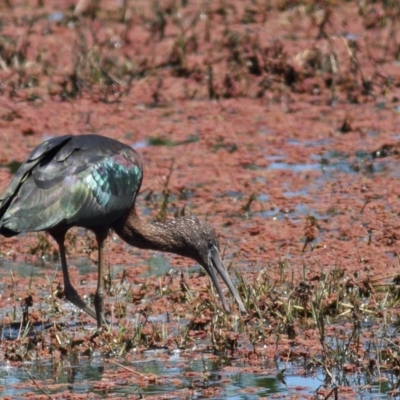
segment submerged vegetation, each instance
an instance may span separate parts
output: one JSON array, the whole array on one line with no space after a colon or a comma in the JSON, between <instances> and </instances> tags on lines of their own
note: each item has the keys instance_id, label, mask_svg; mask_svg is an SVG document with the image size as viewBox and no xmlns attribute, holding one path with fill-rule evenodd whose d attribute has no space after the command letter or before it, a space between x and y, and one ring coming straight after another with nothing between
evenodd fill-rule
<instances>
[{"instance_id":1,"label":"submerged vegetation","mask_svg":"<svg viewBox=\"0 0 400 400\"><path fill-rule=\"evenodd\" d=\"M268 278L268 268L263 268L250 282L236 269L238 287L248 310L248 316L240 317L237 312L230 315L222 313L219 301L209 284L196 289L198 277L182 273L148 277L142 284L131 284L124 274L109 280L108 317L112 323L100 332L93 331L94 325L81 325L82 315L73 318L74 323L70 323L70 310L61 305L57 290L52 297L46 296L35 303L30 295L22 300L15 298L10 306L15 315L7 314L3 317L1 351L4 360L14 363L45 365L50 362L56 365L64 360L104 357L107 362L125 373L127 379L140 390L160 378L126 363L130 358L142 360L147 351L160 351L166 355L181 354L184 358L190 354L193 360L209 355L244 366L243 372L261 374L271 361L284 366L277 373L276 378L284 383L286 371L296 366L301 376L324 375L318 393L329 398L328 394L333 388L342 394L343 387L357 385L361 391L382 385L382 390L395 395L399 384L396 373L400 364L398 329L400 297L396 283L383 286L348 275L341 269L333 269L311 277L304 266L305 280L296 283L286 269L286 261L282 261L281 276L275 281ZM166 311L160 314L160 302L168 304ZM42 291L48 292L50 285Z\"/></svg>"}]
</instances>

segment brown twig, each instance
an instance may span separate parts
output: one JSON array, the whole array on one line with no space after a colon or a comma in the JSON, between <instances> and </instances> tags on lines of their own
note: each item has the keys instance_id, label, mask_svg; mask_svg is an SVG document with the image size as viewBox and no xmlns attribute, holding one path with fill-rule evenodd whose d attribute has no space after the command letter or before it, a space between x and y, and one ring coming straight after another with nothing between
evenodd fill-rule
<instances>
[{"instance_id":1,"label":"brown twig","mask_svg":"<svg viewBox=\"0 0 400 400\"><path fill-rule=\"evenodd\" d=\"M134 375L141 378L145 378L146 376L142 374L137 372L132 369L121 364L115 361L110 360L109 362L118 366L130 372Z\"/></svg>"},{"instance_id":2,"label":"brown twig","mask_svg":"<svg viewBox=\"0 0 400 400\"><path fill-rule=\"evenodd\" d=\"M29 371L25 368L24 369L24 370L27 374L38 389L46 396L50 399L55 400L55 398L53 397L48 393L38 384Z\"/></svg>"}]
</instances>

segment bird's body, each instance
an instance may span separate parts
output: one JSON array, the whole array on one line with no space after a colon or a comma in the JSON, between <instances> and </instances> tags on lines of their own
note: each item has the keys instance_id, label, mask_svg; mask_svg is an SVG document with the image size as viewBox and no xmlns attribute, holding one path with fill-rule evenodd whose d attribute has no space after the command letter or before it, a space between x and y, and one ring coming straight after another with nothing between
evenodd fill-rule
<instances>
[{"instance_id":1,"label":"bird's body","mask_svg":"<svg viewBox=\"0 0 400 400\"><path fill-rule=\"evenodd\" d=\"M48 231L59 228L78 226L89 229L110 226L125 214L134 202L141 183L142 169L140 158L133 149L115 140L95 135L82 135L80 136L64 136L53 139L38 146L20 168L11 183L0 198L0 232L6 236L31 231Z\"/></svg>"},{"instance_id":2,"label":"bird's body","mask_svg":"<svg viewBox=\"0 0 400 400\"><path fill-rule=\"evenodd\" d=\"M11 236L24 232L48 231L59 244L64 279L65 293L68 300L97 319L98 327L103 322L103 246L109 230L113 229L125 241L136 247L170 252L189 257L199 262L206 270L216 287L226 311L229 309L213 269L215 267L233 294L243 314L245 309L238 293L221 262L218 249L218 241L214 230L194 217L186 217L159 223L146 223L138 217L135 208L135 200L140 188L143 174L140 157L131 147L112 139L96 135L84 135L72 136L68 135L51 139L36 147L22 165L0 198L0 234ZM95 234L99 246L98 283L95 299L96 313L83 302L69 281L64 242L66 233L73 225L92 230Z\"/></svg>"}]
</instances>

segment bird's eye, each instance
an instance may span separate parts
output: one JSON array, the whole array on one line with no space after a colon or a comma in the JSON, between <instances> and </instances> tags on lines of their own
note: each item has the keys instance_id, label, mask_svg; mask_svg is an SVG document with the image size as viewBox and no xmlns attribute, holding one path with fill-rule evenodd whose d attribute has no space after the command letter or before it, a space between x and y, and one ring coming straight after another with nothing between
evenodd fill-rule
<instances>
[{"instance_id":1,"label":"bird's eye","mask_svg":"<svg viewBox=\"0 0 400 400\"><path fill-rule=\"evenodd\" d=\"M209 255L213 256L211 257L215 256L216 253L218 253L218 248L213 240L209 240L207 244L208 248Z\"/></svg>"}]
</instances>

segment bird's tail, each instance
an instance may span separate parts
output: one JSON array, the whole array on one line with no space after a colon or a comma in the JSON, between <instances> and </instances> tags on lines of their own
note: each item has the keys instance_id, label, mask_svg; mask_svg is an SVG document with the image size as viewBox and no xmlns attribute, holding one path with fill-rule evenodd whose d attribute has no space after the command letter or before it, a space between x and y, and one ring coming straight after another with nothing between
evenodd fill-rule
<instances>
[{"instance_id":1,"label":"bird's tail","mask_svg":"<svg viewBox=\"0 0 400 400\"><path fill-rule=\"evenodd\" d=\"M7 228L3 226L0 226L0 235L2 235L6 237L11 237L19 234L19 232L16 232ZM1 220L0 223L1 225Z\"/></svg>"}]
</instances>

